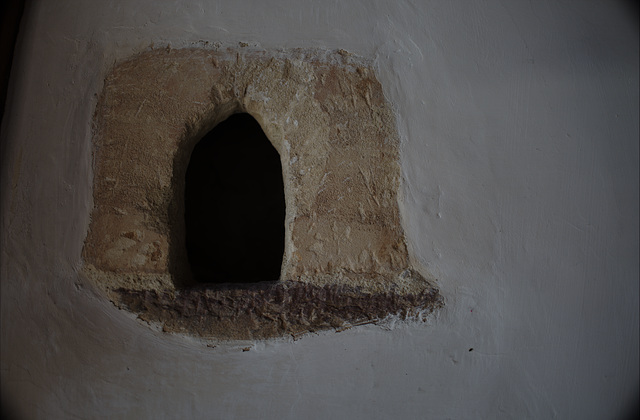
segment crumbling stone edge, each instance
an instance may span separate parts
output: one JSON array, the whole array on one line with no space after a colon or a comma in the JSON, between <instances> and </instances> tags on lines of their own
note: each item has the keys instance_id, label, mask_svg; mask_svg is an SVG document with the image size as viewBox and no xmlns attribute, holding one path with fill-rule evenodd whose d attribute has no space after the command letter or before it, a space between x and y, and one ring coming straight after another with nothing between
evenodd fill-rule
<instances>
[{"instance_id":1,"label":"crumbling stone edge","mask_svg":"<svg viewBox=\"0 0 640 420\"><path fill-rule=\"evenodd\" d=\"M444 301L437 288L429 287L417 293L402 294L391 292L372 293L341 285L330 285L320 286L294 281L283 281L238 285L204 285L167 292L151 290L132 290L120 288L111 291L111 298L118 307L135 313L143 321L159 323L166 333L184 333L201 337L228 340L264 339L287 336L298 337L307 333L333 329L339 331L353 326L380 322L389 315L399 315L402 319L421 318L444 306Z\"/></svg>"}]
</instances>

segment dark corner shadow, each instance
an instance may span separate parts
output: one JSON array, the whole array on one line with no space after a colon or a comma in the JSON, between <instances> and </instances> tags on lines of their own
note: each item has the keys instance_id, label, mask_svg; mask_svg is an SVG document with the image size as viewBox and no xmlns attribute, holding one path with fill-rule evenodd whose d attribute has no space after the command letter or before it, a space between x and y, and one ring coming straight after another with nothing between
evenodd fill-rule
<instances>
[{"instance_id":1,"label":"dark corner shadow","mask_svg":"<svg viewBox=\"0 0 640 420\"><path fill-rule=\"evenodd\" d=\"M0 3L0 24L2 28L0 32L0 121L3 119L8 88L9 79L20 25L24 12L25 4L25 0L5 0Z\"/></svg>"},{"instance_id":2,"label":"dark corner shadow","mask_svg":"<svg viewBox=\"0 0 640 420\"><path fill-rule=\"evenodd\" d=\"M640 0L618 0L618 3L626 14L629 19L635 23L636 28L640 28Z\"/></svg>"},{"instance_id":3,"label":"dark corner shadow","mask_svg":"<svg viewBox=\"0 0 640 420\"><path fill-rule=\"evenodd\" d=\"M630 400L623 410L621 415L616 420L635 420L640 419L640 398L636 391L635 397Z\"/></svg>"},{"instance_id":4,"label":"dark corner shadow","mask_svg":"<svg viewBox=\"0 0 640 420\"><path fill-rule=\"evenodd\" d=\"M0 419L5 420L21 420L24 418L17 414L16 408L12 402L8 400L4 392L0 394Z\"/></svg>"}]
</instances>

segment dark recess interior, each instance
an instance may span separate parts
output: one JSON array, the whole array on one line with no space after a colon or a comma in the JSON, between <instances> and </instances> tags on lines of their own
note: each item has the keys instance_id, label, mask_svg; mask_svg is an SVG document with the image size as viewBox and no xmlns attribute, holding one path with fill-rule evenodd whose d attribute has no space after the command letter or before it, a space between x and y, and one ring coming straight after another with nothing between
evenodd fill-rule
<instances>
[{"instance_id":1,"label":"dark recess interior","mask_svg":"<svg viewBox=\"0 0 640 420\"><path fill-rule=\"evenodd\" d=\"M192 153L186 174L185 199L186 243L189 263L195 281L199 283L252 283L262 281L274 281L279 279L284 250L285 197L280 156L268 139L255 119L250 114L243 113L233 115L219 124L198 142Z\"/></svg>"}]
</instances>

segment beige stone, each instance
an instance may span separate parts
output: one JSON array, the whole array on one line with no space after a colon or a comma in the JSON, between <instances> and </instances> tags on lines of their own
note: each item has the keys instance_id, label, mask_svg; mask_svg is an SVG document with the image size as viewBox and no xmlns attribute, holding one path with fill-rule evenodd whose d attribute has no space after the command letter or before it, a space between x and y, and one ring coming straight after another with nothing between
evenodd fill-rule
<instances>
[{"instance_id":1,"label":"beige stone","mask_svg":"<svg viewBox=\"0 0 640 420\"><path fill-rule=\"evenodd\" d=\"M196 143L217 124L236 112L247 112L254 117L281 156L286 202L285 249L280 282L299 282L320 287L330 284L348 286L366 292L420 293L431 286L411 267L398 209L399 180L398 139L394 116L369 61L343 51L305 50L270 51L242 48L221 50L188 49L147 51L115 66L106 79L95 113L94 160L94 211L84 250L85 273L109 293L118 288L172 293L191 284L184 242L184 179L191 152Z\"/></svg>"}]
</instances>

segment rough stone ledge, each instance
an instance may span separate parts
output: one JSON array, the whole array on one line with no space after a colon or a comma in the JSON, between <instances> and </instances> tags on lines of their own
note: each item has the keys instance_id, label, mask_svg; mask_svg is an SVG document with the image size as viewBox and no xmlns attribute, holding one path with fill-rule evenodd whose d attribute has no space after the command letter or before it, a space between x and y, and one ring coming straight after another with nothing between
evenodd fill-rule
<instances>
[{"instance_id":1,"label":"rough stone ledge","mask_svg":"<svg viewBox=\"0 0 640 420\"><path fill-rule=\"evenodd\" d=\"M408 294L363 292L358 289L337 285L318 286L294 281L243 285L207 285L167 292L147 290L132 290L121 288L112 291L112 298L119 307L137 313L141 320L161 323L165 332L185 333L205 337L215 337L219 339L262 339L291 335L296 337L309 332L331 329L342 329L361 324L378 322L390 315L399 315L404 319L428 314L443 306L443 300L437 288L429 287L420 292Z\"/></svg>"}]
</instances>

